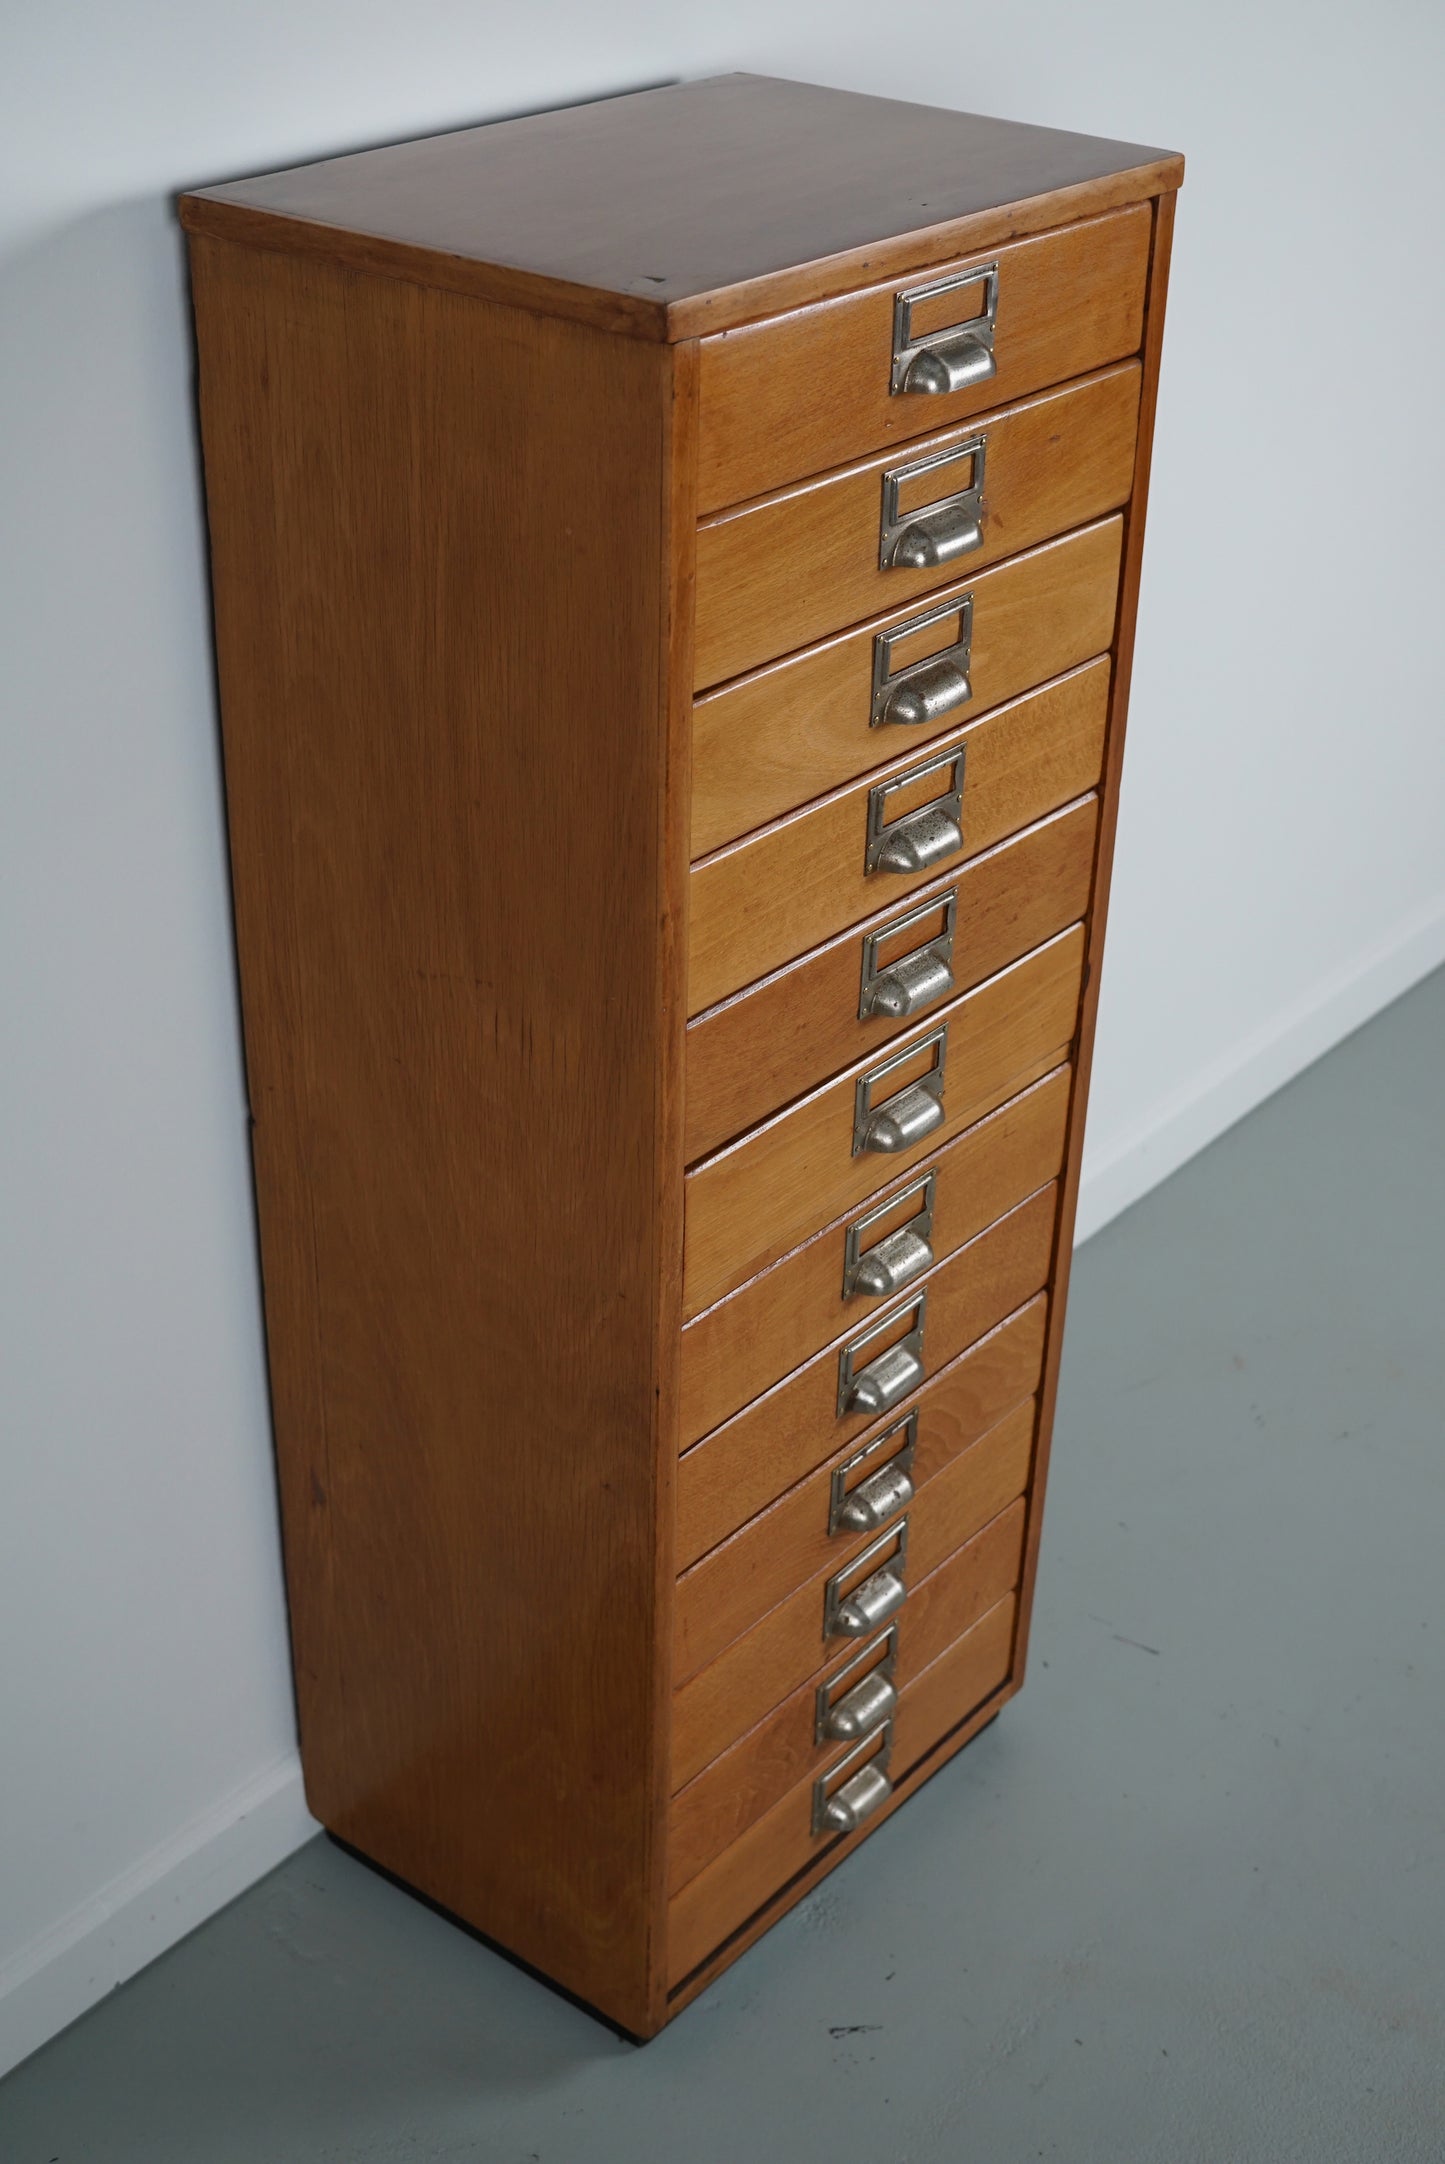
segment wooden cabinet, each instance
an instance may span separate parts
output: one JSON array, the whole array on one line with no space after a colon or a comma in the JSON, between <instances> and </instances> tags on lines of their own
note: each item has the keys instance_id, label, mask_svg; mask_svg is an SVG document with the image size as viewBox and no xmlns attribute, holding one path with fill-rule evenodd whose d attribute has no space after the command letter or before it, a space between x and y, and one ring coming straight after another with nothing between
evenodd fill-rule
<instances>
[{"instance_id":1,"label":"wooden cabinet","mask_svg":"<svg viewBox=\"0 0 1445 2164\"><path fill-rule=\"evenodd\" d=\"M402 145L188 196L235 907L294 1660L309 1802L328 1829L632 2033L650 2035L993 1716L1023 1679L1098 988L1178 157L1155 150L737 75Z\"/></svg>"}]
</instances>

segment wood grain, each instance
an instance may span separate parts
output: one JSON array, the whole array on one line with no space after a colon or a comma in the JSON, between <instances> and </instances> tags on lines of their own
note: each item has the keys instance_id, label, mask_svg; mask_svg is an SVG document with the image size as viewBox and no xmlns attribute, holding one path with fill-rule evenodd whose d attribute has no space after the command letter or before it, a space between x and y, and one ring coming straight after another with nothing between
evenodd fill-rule
<instances>
[{"instance_id":1,"label":"wood grain","mask_svg":"<svg viewBox=\"0 0 1445 2164\"><path fill-rule=\"evenodd\" d=\"M699 698L693 717L692 855L698 859L870 770L922 757L962 724L1107 650L1113 636L1123 522L1116 516L1067 534L939 591L938 604L970 594L973 600L969 704L936 726L870 728L874 636L897 627L916 611L897 610Z\"/></svg>"},{"instance_id":2,"label":"wood grain","mask_svg":"<svg viewBox=\"0 0 1445 2164\"><path fill-rule=\"evenodd\" d=\"M1147 301L1139 448L1126 521L1125 549L1106 760L1106 778L1095 871L1094 898L1089 925L1088 967L1080 1017L1079 1061L1071 1104L1063 1199L1059 1217L1053 1273L1055 1299L1042 1395L1038 1456L1022 1574L1014 1670L1021 1683L1025 1669L1056 1400L1101 977L1137 615L1151 455L1175 207L1172 194L1157 202Z\"/></svg>"},{"instance_id":3,"label":"wood grain","mask_svg":"<svg viewBox=\"0 0 1445 2164\"><path fill-rule=\"evenodd\" d=\"M705 1668L681 1685L675 1696L673 1726L673 1786L683 1786L801 1684L828 1666L841 1646L823 1638L824 1591L831 1565L779 1603ZM927 1510L911 1515L907 1575L910 1584L922 1582L934 1569L1023 1493L1029 1479L1037 1401L1032 1398L1006 1415L993 1429L956 1456L932 1481Z\"/></svg>"},{"instance_id":4,"label":"wood grain","mask_svg":"<svg viewBox=\"0 0 1445 2164\"><path fill-rule=\"evenodd\" d=\"M854 1320L861 1323L880 1311L881 1302L859 1293L845 1300L842 1290L846 1234L857 1213L851 1211L686 1326L682 1338L678 1432L680 1449L686 1450ZM920 1198L907 1192L924 1174L934 1176L931 1250L939 1263L1029 1194L1056 1176L1060 1168L1071 1079L1062 1066L926 1158L875 1198L886 1209L890 1192L901 1196L896 1212L884 1217L865 1235L865 1250L915 1216Z\"/></svg>"},{"instance_id":5,"label":"wood grain","mask_svg":"<svg viewBox=\"0 0 1445 2164\"><path fill-rule=\"evenodd\" d=\"M870 616L901 606L957 583L958 567L879 568L880 508L884 469L962 444L979 433L987 439L981 545L968 560L975 569L1103 515L1127 498L1132 478L1140 370L1132 361L910 444L828 475L699 522L694 688L705 689ZM969 484L967 466L928 477L910 511Z\"/></svg>"},{"instance_id":6,"label":"wood grain","mask_svg":"<svg viewBox=\"0 0 1445 2164\"><path fill-rule=\"evenodd\" d=\"M804 1684L674 1798L669 1827L670 1891L677 1892L791 1787L837 1758L838 1744L815 1742L816 1696L826 1675L840 1671L859 1654L856 1645L841 1654L830 1670ZM914 1584L899 1618L893 1681L901 1691L1016 1586L1022 1555L1025 1507L1021 1497L919 1584Z\"/></svg>"},{"instance_id":7,"label":"wood grain","mask_svg":"<svg viewBox=\"0 0 1445 2164\"><path fill-rule=\"evenodd\" d=\"M947 1364L938 1385L832 1451L830 1456L684 1573L677 1584L675 1670L678 1683L689 1678L802 1583L821 1570L834 1571L867 1543L868 1535L828 1534L831 1476L836 1466L916 1409L919 1415L912 1479L919 1492L938 1470L1024 1399L1037 1392L1042 1356L1046 1301L1040 1296L1030 1299ZM777 1477L787 1478L790 1467L782 1466ZM981 1309L996 1312L999 1301Z\"/></svg>"},{"instance_id":8,"label":"wood grain","mask_svg":"<svg viewBox=\"0 0 1445 2164\"><path fill-rule=\"evenodd\" d=\"M904 1400L884 1421L837 1411L840 1349L856 1334L926 1297L923 1361L928 1374L936 1373L1045 1285L1051 1258L1057 1193L1052 1183L1020 1204L875 1314L855 1321L847 1332L681 1457L677 1481L677 1562L683 1571L808 1472L907 1412L912 1400ZM709 1573L712 1595L680 1588L675 1615L677 1673L702 1663L720 1646L731 1606L720 1585L730 1571L752 1576L751 1549ZM766 1517L749 1536L767 1550L776 1536ZM893 1341L884 1333L874 1351Z\"/></svg>"},{"instance_id":9,"label":"wood grain","mask_svg":"<svg viewBox=\"0 0 1445 2164\"><path fill-rule=\"evenodd\" d=\"M1182 177L1182 160L1166 151L738 73L377 148L187 195L181 213L189 228L277 250L304 252L367 270L655 339L685 339L1008 238L1147 198Z\"/></svg>"},{"instance_id":10,"label":"wood grain","mask_svg":"<svg viewBox=\"0 0 1445 2164\"><path fill-rule=\"evenodd\" d=\"M799 1870L807 1866L822 1845L811 1829L812 1776L800 1781L676 1896L670 1906L670 1972L678 1982ZM902 1693L894 1727L894 1759L900 1775L925 1755L932 1744L1008 1680L1014 1624L1014 1599L1010 1594Z\"/></svg>"},{"instance_id":11,"label":"wood grain","mask_svg":"<svg viewBox=\"0 0 1445 2164\"><path fill-rule=\"evenodd\" d=\"M910 440L989 407L1089 372L1138 350L1151 223L1148 206L1140 205L930 269L929 280L965 272L979 262L997 262L1001 279L995 342L996 374L990 381L945 396L891 393L895 293L908 282L891 281L701 341L699 507L706 513L857 458L861 451ZM915 336L953 323L982 303L965 289L937 305L943 312L936 327L915 310Z\"/></svg>"},{"instance_id":12,"label":"wood grain","mask_svg":"<svg viewBox=\"0 0 1445 2164\"><path fill-rule=\"evenodd\" d=\"M686 1174L683 1310L690 1319L789 1251L824 1222L868 1197L1063 1059L1076 1026L1084 939L1077 926L928 1017L896 1042L894 1052L918 1042L946 1020L949 1029L944 1092L945 1120L925 1141L898 1155L852 1154L856 1081L871 1063L862 1061ZM894 1079L898 1088L911 1078L906 1069Z\"/></svg>"},{"instance_id":13,"label":"wood grain","mask_svg":"<svg viewBox=\"0 0 1445 2164\"><path fill-rule=\"evenodd\" d=\"M1089 907L1098 801L1091 795L971 859L962 869L919 888L905 904L892 906L689 1024L686 1043L685 1150L690 1162L718 1148L864 1053L884 1049L924 1008L905 1018L859 1013L865 943L875 940L875 967L885 967L926 945L944 930L946 904L956 909L951 991L968 990L1080 918ZM893 935L894 924L933 903L934 913L904 932Z\"/></svg>"},{"instance_id":14,"label":"wood grain","mask_svg":"<svg viewBox=\"0 0 1445 2164\"><path fill-rule=\"evenodd\" d=\"M879 768L859 781L693 868L689 879L688 1006L694 1017L838 933L892 905L900 906L943 875L938 868L915 875L866 870L869 789L904 775L922 759L964 748L963 846L949 870L1092 789L1100 778L1108 707L1109 663L1101 659ZM937 793L948 785L944 776L926 785Z\"/></svg>"},{"instance_id":15,"label":"wood grain","mask_svg":"<svg viewBox=\"0 0 1445 2164\"><path fill-rule=\"evenodd\" d=\"M338 1835L632 2029L659 2020L666 1742L661 1726L676 1357L681 1020L677 935L658 936L682 905L680 702L667 677L687 651L679 578L690 512L664 349L306 260L197 238L193 255L232 854L269 1342L304 1760L310 1807ZM520 500L568 499L577 522L568 582L557 580L550 533L521 521L504 551L493 536ZM582 710L593 718L586 793L560 792ZM550 877L537 880L533 827L545 802L556 852ZM501 721L526 704L525 743ZM556 661L539 697L537 654Z\"/></svg>"}]
</instances>

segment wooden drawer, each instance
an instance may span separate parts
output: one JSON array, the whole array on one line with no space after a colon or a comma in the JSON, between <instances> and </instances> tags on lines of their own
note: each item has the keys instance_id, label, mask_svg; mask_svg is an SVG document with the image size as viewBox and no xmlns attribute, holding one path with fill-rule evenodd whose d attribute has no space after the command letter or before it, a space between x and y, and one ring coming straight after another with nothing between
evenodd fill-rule
<instances>
[{"instance_id":1,"label":"wooden drawer","mask_svg":"<svg viewBox=\"0 0 1445 2164\"><path fill-rule=\"evenodd\" d=\"M967 559L971 570L1116 509L1130 494L1141 375L1137 363L1128 363L911 444L907 453L879 456L700 523L697 535L694 687L706 688L847 626L958 582L961 559L915 568L880 568L881 509L892 475L900 481L900 516L917 520L933 505L976 480L978 459L965 455L965 445L983 440L982 541ZM919 461L951 454L954 462L915 479L910 471Z\"/></svg>"},{"instance_id":2,"label":"wooden drawer","mask_svg":"<svg viewBox=\"0 0 1445 2164\"><path fill-rule=\"evenodd\" d=\"M670 1890L675 1892L742 1833L790 1787L839 1755L839 1743L815 1738L818 1694L826 1684L834 1697L856 1684L875 1666L886 1665L894 1687L900 1691L1017 1586L1020 1574L1026 1511L1021 1497L912 1589L889 1630L848 1647L816 1677L801 1686L674 1797L670 1814Z\"/></svg>"},{"instance_id":3,"label":"wooden drawer","mask_svg":"<svg viewBox=\"0 0 1445 2164\"><path fill-rule=\"evenodd\" d=\"M876 1474L907 1449L915 1494L921 1494L935 1475L1037 1388L1048 1302L1041 1292L1025 1300L947 1364L918 1396L872 1429L849 1440L680 1576L677 1586L673 1681L685 1683L808 1579L840 1569L871 1543L874 1531L829 1530L835 1476L850 1492L864 1474Z\"/></svg>"},{"instance_id":4,"label":"wooden drawer","mask_svg":"<svg viewBox=\"0 0 1445 2164\"><path fill-rule=\"evenodd\" d=\"M910 1022L959 992L971 988L1085 915L1092 881L1098 804L1092 795L971 860L963 870L932 882L905 902L880 913L690 1024L686 1037L685 1154L690 1162L721 1146L838 1069L895 1039ZM859 1013L871 986L897 964L932 962L939 989L909 1014Z\"/></svg>"},{"instance_id":5,"label":"wooden drawer","mask_svg":"<svg viewBox=\"0 0 1445 2164\"><path fill-rule=\"evenodd\" d=\"M1132 354L1139 346L1151 224L1146 206L1132 208L998 248L985 255L955 259L785 315L702 340L700 351L699 502L705 513L829 468L864 449L883 448ZM892 392L896 296L961 275L987 262L998 269L993 378L950 393ZM980 281L913 306L910 320L915 339L979 315L987 300Z\"/></svg>"},{"instance_id":6,"label":"wooden drawer","mask_svg":"<svg viewBox=\"0 0 1445 2164\"><path fill-rule=\"evenodd\" d=\"M944 731L1106 651L1113 638L1123 523L1117 515L1042 545L940 591L928 608L969 604L968 700L937 721L873 726L875 638L899 632L920 610L898 610L701 696L693 709L690 853L697 860L887 760L914 757ZM941 651L959 636L957 615L891 646L888 668L893 674Z\"/></svg>"},{"instance_id":7,"label":"wooden drawer","mask_svg":"<svg viewBox=\"0 0 1445 2164\"><path fill-rule=\"evenodd\" d=\"M1102 772L1110 672L1107 659L1099 659L890 763L692 868L689 879L688 1010L693 1017L882 908L896 906L943 876L937 865L915 872L867 869L871 791L889 788L889 819L950 788L953 776L937 768L914 785L906 781L914 768L963 751L962 848L951 861L951 869L1095 787Z\"/></svg>"},{"instance_id":8,"label":"wooden drawer","mask_svg":"<svg viewBox=\"0 0 1445 2164\"><path fill-rule=\"evenodd\" d=\"M727 1849L676 1894L669 1905L669 1979L674 1987L799 1871L830 1846L866 1837L866 1826L855 1835L828 1840L812 1831L813 1777L807 1774ZM902 1692L892 1731L891 1778L898 1782L954 1728L1003 1688L1011 1674L1016 1598L1010 1593Z\"/></svg>"},{"instance_id":9,"label":"wooden drawer","mask_svg":"<svg viewBox=\"0 0 1445 2164\"><path fill-rule=\"evenodd\" d=\"M1063 1060L1076 1029L1084 949L1083 929L1076 926L927 1018L882 1056L900 1064L879 1078L880 1060L860 1062L751 1133L692 1168L685 1178L684 1313L691 1318L785 1254L831 1219L854 1206ZM899 1093L926 1069L937 1071L938 1032L947 1024L941 1123L912 1146L889 1154L853 1148L860 1083Z\"/></svg>"},{"instance_id":10,"label":"wooden drawer","mask_svg":"<svg viewBox=\"0 0 1445 2164\"><path fill-rule=\"evenodd\" d=\"M746 1405L815 1349L837 1336L846 1321L879 1312L880 1299L860 1289L845 1297L844 1278L850 1228L859 1226L856 1245L865 1259L884 1240L930 1213L926 1242L939 1263L1023 1198L1055 1177L1062 1166L1072 1069L1060 1067L913 1168L870 1206L871 1223L859 1227L860 1213L850 1213L686 1326L682 1336L679 1424L680 1449L685 1450Z\"/></svg>"},{"instance_id":11,"label":"wooden drawer","mask_svg":"<svg viewBox=\"0 0 1445 2164\"><path fill-rule=\"evenodd\" d=\"M844 1641L823 1637L826 1584L836 1565L831 1562L736 1638L714 1661L677 1687L673 1699L672 1787L679 1789L805 1682L833 1661ZM910 1512L906 1579L910 1587L922 1583L939 1565L1026 1491L1029 1481L1037 1401L1030 1397L952 1459L931 1481Z\"/></svg>"},{"instance_id":12,"label":"wooden drawer","mask_svg":"<svg viewBox=\"0 0 1445 2164\"><path fill-rule=\"evenodd\" d=\"M840 1383L850 1353L856 1370L913 1332L921 1374L935 1375L1048 1283L1058 1190L1050 1183L869 1316L682 1456L676 1491L678 1568L683 1571L726 1540L727 1560L711 1573L713 1593L690 1589L686 1576L679 1585L678 1660L687 1646L698 1650L682 1673L702 1664L724 1642L731 1601L717 1583L735 1574L748 1583L771 1567L730 1534L818 1465L904 1416L913 1401L911 1393L885 1410L839 1412ZM765 1517L747 1536L765 1550L782 1535ZM826 1510L819 1537L826 1539Z\"/></svg>"}]
</instances>

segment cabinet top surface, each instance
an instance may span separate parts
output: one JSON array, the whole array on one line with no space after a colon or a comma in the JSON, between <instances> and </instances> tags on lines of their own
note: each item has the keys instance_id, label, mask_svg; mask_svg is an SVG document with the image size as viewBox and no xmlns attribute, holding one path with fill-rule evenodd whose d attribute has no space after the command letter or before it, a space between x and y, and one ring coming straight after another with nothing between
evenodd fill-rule
<instances>
[{"instance_id":1,"label":"cabinet top surface","mask_svg":"<svg viewBox=\"0 0 1445 2164\"><path fill-rule=\"evenodd\" d=\"M928 260L928 235L969 245L968 222L1000 224L997 214L1063 191L1077 191L1055 215L1070 217L1177 185L1183 167L1172 153L1131 144L776 79L734 73L362 152L199 192L184 199L181 216L191 228L278 246L303 246L396 273L410 250L455 266L442 282L659 338L686 336L894 271L912 239L914 261ZM1011 220L1003 230L1036 228L1038 217ZM311 230L283 234L278 218Z\"/></svg>"}]
</instances>

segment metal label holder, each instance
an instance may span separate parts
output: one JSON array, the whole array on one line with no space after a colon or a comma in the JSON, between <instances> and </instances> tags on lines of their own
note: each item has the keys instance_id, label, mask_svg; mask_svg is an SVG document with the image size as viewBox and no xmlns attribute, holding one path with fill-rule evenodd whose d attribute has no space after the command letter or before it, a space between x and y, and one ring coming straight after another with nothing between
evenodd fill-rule
<instances>
[{"instance_id":1,"label":"metal label holder","mask_svg":"<svg viewBox=\"0 0 1445 2164\"><path fill-rule=\"evenodd\" d=\"M995 344L1000 285L1000 263L994 261L898 291L894 300L890 395L911 392L946 392L990 379L995 372ZM919 304L952 292L966 290L981 283L985 288L982 313L915 339L912 313ZM962 381L942 380L954 374L948 361L963 362Z\"/></svg>"},{"instance_id":2,"label":"metal label holder","mask_svg":"<svg viewBox=\"0 0 1445 2164\"><path fill-rule=\"evenodd\" d=\"M879 1221L916 1196L922 1196L921 1207L876 1245L881 1248L904 1235L912 1235L927 1251L915 1260L908 1275L917 1275L932 1264L931 1239L937 1180L936 1170L930 1172L900 1189L886 1200L852 1221L846 1229L842 1297L847 1300L868 1289L858 1285L858 1272L875 1250L863 1246L863 1238ZM902 1290L901 1283L886 1287L887 1292Z\"/></svg>"},{"instance_id":3,"label":"metal label holder","mask_svg":"<svg viewBox=\"0 0 1445 2164\"><path fill-rule=\"evenodd\" d=\"M970 677L974 595L968 592L874 636L870 728L893 724L913 726L936 719L969 701L973 695ZM958 630L953 642L938 651L894 670L892 658L895 644L957 616Z\"/></svg>"}]
</instances>

